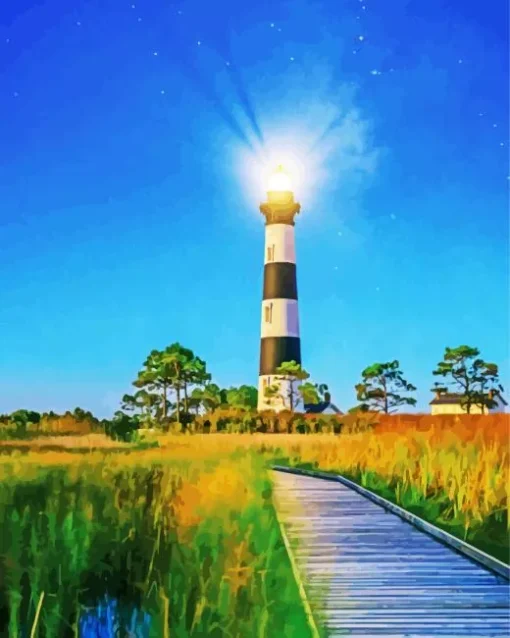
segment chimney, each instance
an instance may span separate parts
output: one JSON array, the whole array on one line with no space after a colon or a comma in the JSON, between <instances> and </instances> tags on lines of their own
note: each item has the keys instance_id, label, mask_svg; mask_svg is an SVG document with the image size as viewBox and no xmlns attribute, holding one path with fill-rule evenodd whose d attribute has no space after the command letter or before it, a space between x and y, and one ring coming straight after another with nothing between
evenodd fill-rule
<instances>
[{"instance_id":1,"label":"chimney","mask_svg":"<svg viewBox=\"0 0 510 638\"><path fill-rule=\"evenodd\" d=\"M441 395L441 392L439 390L435 390L435 395L436 399L440 399Z\"/></svg>"}]
</instances>

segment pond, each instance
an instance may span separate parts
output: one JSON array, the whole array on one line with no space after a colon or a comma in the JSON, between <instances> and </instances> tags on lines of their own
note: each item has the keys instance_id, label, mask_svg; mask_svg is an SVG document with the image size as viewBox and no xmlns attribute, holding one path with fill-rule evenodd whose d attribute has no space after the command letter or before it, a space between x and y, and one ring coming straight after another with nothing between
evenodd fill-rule
<instances>
[{"instance_id":1,"label":"pond","mask_svg":"<svg viewBox=\"0 0 510 638\"><path fill-rule=\"evenodd\" d=\"M98 603L96 607L83 610L79 620L79 638L149 638L150 633L151 615L130 605L120 604L118 600L105 596L103 600Z\"/></svg>"}]
</instances>

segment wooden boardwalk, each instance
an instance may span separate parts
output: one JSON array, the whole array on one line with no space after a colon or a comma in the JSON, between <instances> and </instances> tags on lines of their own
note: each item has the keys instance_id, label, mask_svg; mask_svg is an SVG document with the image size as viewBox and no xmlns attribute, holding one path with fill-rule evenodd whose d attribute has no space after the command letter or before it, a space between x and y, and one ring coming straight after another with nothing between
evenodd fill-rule
<instances>
[{"instance_id":1,"label":"wooden boardwalk","mask_svg":"<svg viewBox=\"0 0 510 638\"><path fill-rule=\"evenodd\" d=\"M313 614L327 630L329 636L454 637L510 637L509 581L452 549L391 512L341 483L278 471L274 471L275 503Z\"/></svg>"}]
</instances>

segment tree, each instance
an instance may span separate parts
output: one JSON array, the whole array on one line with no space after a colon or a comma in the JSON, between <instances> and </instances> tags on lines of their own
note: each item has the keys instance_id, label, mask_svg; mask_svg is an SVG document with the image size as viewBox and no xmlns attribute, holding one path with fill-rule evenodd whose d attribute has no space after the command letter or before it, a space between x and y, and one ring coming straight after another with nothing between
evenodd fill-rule
<instances>
[{"instance_id":1,"label":"tree","mask_svg":"<svg viewBox=\"0 0 510 638\"><path fill-rule=\"evenodd\" d=\"M19 434L25 434L29 430L31 425L38 425L41 420L41 415L37 412L29 410L24 409L20 409L12 413L10 417L11 422L15 424L16 430Z\"/></svg>"},{"instance_id":2,"label":"tree","mask_svg":"<svg viewBox=\"0 0 510 638\"><path fill-rule=\"evenodd\" d=\"M473 405L479 406L482 412L495 406L494 394L504 390L499 381L499 372L497 364L485 362L481 357L479 349L465 345L454 348L446 347L443 359L438 364L432 375L444 377L443 383L436 382L432 390L441 395L449 391L461 394L461 404L469 415Z\"/></svg>"},{"instance_id":3,"label":"tree","mask_svg":"<svg viewBox=\"0 0 510 638\"><path fill-rule=\"evenodd\" d=\"M364 411L375 411L389 414L397 411L397 408L403 405L416 405L416 399L402 394L416 391L416 387L406 381L403 377L403 372L399 369L400 363L395 360L387 363L376 363L366 368L362 373L362 382L355 386L358 401L362 401L359 408Z\"/></svg>"},{"instance_id":4,"label":"tree","mask_svg":"<svg viewBox=\"0 0 510 638\"><path fill-rule=\"evenodd\" d=\"M229 406L235 409L253 409L257 407L258 393L256 386L242 385L239 388L231 387L226 392L226 401Z\"/></svg>"},{"instance_id":5,"label":"tree","mask_svg":"<svg viewBox=\"0 0 510 638\"><path fill-rule=\"evenodd\" d=\"M156 394L148 392L144 389L141 389L133 395L125 394L122 399L122 409L131 412L137 412L140 414L142 421L151 421L156 415L157 408L160 403L160 397ZM169 406L169 402L167 400L167 410Z\"/></svg>"},{"instance_id":6,"label":"tree","mask_svg":"<svg viewBox=\"0 0 510 638\"><path fill-rule=\"evenodd\" d=\"M299 386L298 391L305 405L310 404L316 405L323 401L329 403L331 399L327 384L320 384L309 382L305 382Z\"/></svg>"},{"instance_id":7,"label":"tree","mask_svg":"<svg viewBox=\"0 0 510 638\"><path fill-rule=\"evenodd\" d=\"M296 361L292 360L293 361L283 362L276 370L277 375L285 375L283 376L277 376L276 380L280 382L282 381L288 383L287 388L281 386L280 393L284 406L288 405L290 411L294 412L296 406L299 398L299 386L295 386L298 382L307 380L310 375Z\"/></svg>"},{"instance_id":8,"label":"tree","mask_svg":"<svg viewBox=\"0 0 510 638\"><path fill-rule=\"evenodd\" d=\"M152 350L144 363L143 369L138 374L138 378L132 383L135 387L159 393L162 409L163 418L165 421L167 417L168 397L168 391L172 382L172 371L167 362L163 360L163 352L156 350ZM128 398L128 404L130 403Z\"/></svg>"},{"instance_id":9,"label":"tree","mask_svg":"<svg viewBox=\"0 0 510 638\"><path fill-rule=\"evenodd\" d=\"M312 404L316 405L316 404L320 403L320 398L318 390L316 384L309 382L305 382L299 386L298 391L305 405Z\"/></svg>"},{"instance_id":10,"label":"tree","mask_svg":"<svg viewBox=\"0 0 510 638\"><path fill-rule=\"evenodd\" d=\"M191 350L181 349L181 353L184 359L184 364L182 370L182 382L184 393L184 409L187 420L189 416L189 395L188 397L189 388L193 386L204 386L211 379L211 375L207 373L205 361L194 355L194 354ZM206 400L211 396L211 392L205 394Z\"/></svg>"},{"instance_id":11,"label":"tree","mask_svg":"<svg viewBox=\"0 0 510 638\"><path fill-rule=\"evenodd\" d=\"M198 414L200 407L203 407L205 411L213 413L219 406L226 402L226 391L219 388L219 386L213 383L209 383L203 387L198 387L194 388L191 394L191 404L195 406Z\"/></svg>"},{"instance_id":12,"label":"tree","mask_svg":"<svg viewBox=\"0 0 510 638\"><path fill-rule=\"evenodd\" d=\"M117 411L111 421L103 420L106 434L115 440L128 441L132 440L136 432L140 426L139 418L136 416L127 415L121 411Z\"/></svg>"},{"instance_id":13,"label":"tree","mask_svg":"<svg viewBox=\"0 0 510 638\"><path fill-rule=\"evenodd\" d=\"M273 406L279 400L281 400L281 389L279 384L269 384L264 389L264 397L268 405Z\"/></svg>"},{"instance_id":14,"label":"tree","mask_svg":"<svg viewBox=\"0 0 510 638\"><path fill-rule=\"evenodd\" d=\"M167 421L168 411L168 391L173 390L176 395L176 420L181 423L181 393L184 393L184 410L187 418L189 416L188 395L190 386L206 383L211 377L206 370L206 365L204 361L195 356L192 350L185 348L180 343L173 343L162 351L153 350L144 363L144 368L140 371L136 380L133 385L159 394L162 407L163 420Z\"/></svg>"},{"instance_id":15,"label":"tree","mask_svg":"<svg viewBox=\"0 0 510 638\"><path fill-rule=\"evenodd\" d=\"M169 383L176 394L176 406L177 422L181 423L181 392L184 388L184 369L191 359L192 355L191 351L184 348L177 342L166 348L161 354L161 364L167 372Z\"/></svg>"},{"instance_id":16,"label":"tree","mask_svg":"<svg viewBox=\"0 0 510 638\"><path fill-rule=\"evenodd\" d=\"M23 409L21 409L14 412L10 415L10 419L15 422L23 425L34 424L34 425L39 423L41 419L40 413L34 411Z\"/></svg>"}]
</instances>

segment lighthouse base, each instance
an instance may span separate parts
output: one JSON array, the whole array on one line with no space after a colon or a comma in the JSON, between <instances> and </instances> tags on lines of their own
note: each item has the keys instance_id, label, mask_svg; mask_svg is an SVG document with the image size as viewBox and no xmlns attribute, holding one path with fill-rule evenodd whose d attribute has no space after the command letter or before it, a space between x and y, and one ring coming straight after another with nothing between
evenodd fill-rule
<instances>
[{"instance_id":1,"label":"lighthouse base","mask_svg":"<svg viewBox=\"0 0 510 638\"><path fill-rule=\"evenodd\" d=\"M275 375L259 375L257 411L271 410L277 412L292 409L291 403L292 401L294 411L298 412L302 412L304 408L302 400L297 390L299 381L293 380L294 394L291 400L291 379L283 376L274 374ZM271 392L271 396L266 396L266 388L278 388L275 392Z\"/></svg>"}]
</instances>

